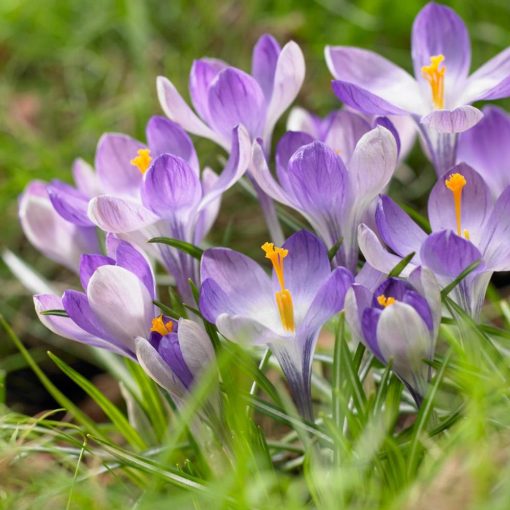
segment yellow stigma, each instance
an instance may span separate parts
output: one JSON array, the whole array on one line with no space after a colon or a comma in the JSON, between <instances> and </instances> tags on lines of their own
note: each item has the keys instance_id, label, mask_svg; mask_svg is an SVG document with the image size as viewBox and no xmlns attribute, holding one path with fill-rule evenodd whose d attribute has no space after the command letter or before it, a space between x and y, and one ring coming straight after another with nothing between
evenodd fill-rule
<instances>
[{"instance_id":1,"label":"yellow stigma","mask_svg":"<svg viewBox=\"0 0 510 510\"><path fill-rule=\"evenodd\" d=\"M445 181L445 186L452 192L454 201L456 219L457 229L457 234L462 237L461 211L462 191L467 182L465 178L462 174L458 173L452 173ZM465 239L469 239L469 232L465 229L464 233Z\"/></svg>"},{"instance_id":2,"label":"yellow stigma","mask_svg":"<svg viewBox=\"0 0 510 510\"><path fill-rule=\"evenodd\" d=\"M137 167L139 171L144 175L150 165L152 158L150 155L150 149L146 148L147 149L139 149L137 152L137 156L130 161L131 165Z\"/></svg>"},{"instance_id":3,"label":"yellow stigma","mask_svg":"<svg viewBox=\"0 0 510 510\"><path fill-rule=\"evenodd\" d=\"M164 336L171 333L173 329L173 321L168 321L165 323L163 319L163 315L153 318L152 321L151 332L155 332L160 334L160 335Z\"/></svg>"},{"instance_id":4,"label":"yellow stigma","mask_svg":"<svg viewBox=\"0 0 510 510\"><path fill-rule=\"evenodd\" d=\"M444 78L446 70L446 66L439 68L440 65L445 59L444 55L440 54L440 55L430 57L430 65L424 66L421 69L423 77L428 81L431 88L433 105L437 109L444 109Z\"/></svg>"},{"instance_id":5,"label":"yellow stigma","mask_svg":"<svg viewBox=\"0 0 510 510\"><path fill-rule=\"evenodd\" d=\"M294 316L293 303L291 294L289 290L285 288L284 273L284 259L288 254L288 250L279 247L275 247L273 243L266 242L261 248L265 253L267 258L271 261L279 283L281 290L276 292L275 296L281 320L282 325L285 331L291 332L295 331Z\"/></svg>"},{"instance_id":6,"label":"yellow stigma","mask_svg":"<svg viewBox=\"0 0 510 510\"><path fill-rule=\"evenodd\" d=\"M382 294L377 297L377 301L382 307L386 308L391 305L393 305L396 301L397 300L393 297L387 297L383 294Z\"/></svg>"}]
</instances>

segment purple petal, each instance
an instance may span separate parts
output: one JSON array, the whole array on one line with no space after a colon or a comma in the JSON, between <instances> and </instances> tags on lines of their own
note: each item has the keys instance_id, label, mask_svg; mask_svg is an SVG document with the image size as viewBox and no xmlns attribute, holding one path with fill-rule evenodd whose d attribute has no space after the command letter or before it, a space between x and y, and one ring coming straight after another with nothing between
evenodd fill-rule
<instances>
[{"instance_id":1,"label":"purple petal","mask_svg":"<svg viewBox=\"0 0 510 510\"><path fill-rule=\"evenodd\" d=\"M95 160L95 166L97 174L102 190L107 193L132 195L136 196L139 192L142 181L142 175L138 168L132 165L130 161L137 156L138 150L145 148L145 145L127 135L111 133L107 133L101 137L98 143Z\"/></svg>"},{"instance_id":2,"label":"purple petal","mask_svg":"<svg viewBox=\"0 0 510 510\"><path fill-rule=\"evenodd\" d=\"M369 308L372 297L372 293L367 288L362 285L355 283L348 290L345 297L345 317L354 340L365 343L362 327L362 318L364 310Z\"/></svg>"},{"instance_id":3,"label":"purple petal","mask_svg":"<svg viewBox=\"0 0 510 510\"><path fill-rule=\"evenodd\" d=\"M79 158L73 162L72 171L73 178L77 187L86 197L91 198L101 192L97 176L94 171L91 165Z\"/></svg>"},{"instance_id":4,"label":"purple petal","mask_svg":"<svg viewBox=\"0 0 510 510\"><path fill-rule=\"evenodd\" d=\"M157 349L159 354L182 384L186 389L190 389L194 378L184 359L179 345L178 334L176 333L172 333L161 338L161 340Z\"/></svg>"},{"instance_id":5,"label":"purple petal","mask_svg":"<svg viewBox=\"0 0 510 510\"><path fill-rule=\"evenodd\" d=\"M394 124L388 117L384 116L380 116L375 118L374 127L381 126L385 128L392 133L393 137L394 136L397 147L397 153L400 154L401 147L401 143L399 134Z\"/></svg>"},{"instance_id":6,"label":"purple petal","mask_svg":"<svg viewBox=\"0 0 510 510\"><path fill-rule=\"evenodd\" d=\"M382 196L379 201L376 213L376 222L378 231L382 239L393 251L402 257L404 257L413 252L418 253L422 244L427 239L427 234L390 198L386 196Z\"/></svg>"},{"instance_id":7,"label":"purple petal","mask_svg":"<svg viewBox=\"0 0 510 510\"><path fill-rule=\"evenodd\" d=\"M315 331L321 328L323 324L335 314L343 309L345 300L345 295L354 282L351 272L342 267L337 267L331 274L318 290L309 308L303 321L303 328L308 331Z\"/></svg>"},{"instance_id":8,"label":"purple petal","mask_svg":"<svg viewBox=\"0 0 510 510\"><path fill-rule=\"evenodd\" d=\"M290 41L284 46L279 55L275 70L273 90L270 102L267 108L267 115L263 138L266 144L270 140L273 129L277 121L294 100L299 92L304 80L305 74L305 63L303 54L300 48L294 41Z\"/></svg>"},{"instance_id":9,"label":"purple petal","mask_svg":"<svg viewBox=\"0 0 510 510\"><path fill-rule=\"evenodd\" d=\"M290 131L302 132L308 134L314 138L323 141L321 128L322 120L321 118L302 108L297 106L292 108L288 116L286 128Z\"/></svg>"},{"instance_id":10,"label":"purple petal","mask_svg":"<svg viewBox=\"0 0 510 510\"><path fill-rule=\"evenodd\" d=\"M417 136L417 128L415 120L409 116L401 116L390 116L388 117L392 122L398 133L401 145L399 154L400 160L404 160L412 149Z\"/></svg>"},{"instance_id":11,"label":"purple petal","mask_svg":"<svg viewBox=\"0 0 510 510\"><path fill-rule=\"evenodd\" d=\"M221 194L217 198L210 200L204 206L201 202L201 209L198 215L195 228L194 237L195 244L200 244L209 232L217 218L221 203ZM204 198L215 189L219 176L209 168L205 168L202 174L202 185L204 196Z\"/></svg>"},{"instance_id":12,"label":"purple petal","mask_svg":"<svg viewBox=\"0 0 510 510\"><path fill-rule=\"evenodd\" d=\"M347 163L350 159L355 149L356 145L364 134L370 131L370 125L362 116L356 113L345 110L340 110L331 115L325 135L324 142L336 152Z\"/></svg>"},{"instance_id":13,"label":"purple petal","mask_svg":"<svg viewBox=\"0 0 510 510\"><path fill-rule=\"evenodd\" d=\"M462 190L461 205L461 225L462 231L459 235L464 235L464 230L468 231L471 240L477 245L482 235L486 219L494 202L489 189L479 174L467 165L461 163L453 168L437 181L430 194L428 205L428 215L433 232L447 229L457 232L456 215L453 194L451 190L446 187L445 182L452 174L458 173L465 177L467 182Z\"/></svg>"},{"instance_id":14,"label":"purple petal","mask_svg":"<svg viewBox=\"0 0 510 510\"><path fill-rule=\"evenodd\" d=\"M78 226L87 227L91 227L94 225L87 216L87 212L89 199L75 188L55 179L48 185L47 189L48 195L55 210L66 220Z\"/></svg>"},{"instance_id":15,"label":"purple petal","mask_svg":"<svg viewBox=\"0 0 510 510\"><path fill-rule=\"evenodd\" d=\"M431 56L445 55L444 64L447 68L445 90L454 89L456 84L461 86L469 72L471 57L471 52L469 36L463 20L450 7L430 2L419 12L413 24L412 41L412 51L415 75L418 80L423 80L421 67L430 65Z\"/></svg>"},{"instance_id":16,"label":"purple petal","mask_svg":"<svg viewBox=\"0 0 510 510\"><path fill-rule=\"evenodd\" d=\"M474 107L467 105L456 108L452 110L435 110L421 118L421 123L428 127L437 131L440 133L460 133L470 129L474 126L482 119L483 115L481 111Z\"/></svg>"},{"instance_id":17,"label":"purple petal","mask_svg":"<svg viewBox=\"0 0 510 510\"><path fill-rule=\"evenodd\" d=\"M505 98L510 95L510 48L507 48L490 60L469 77L463 94L461 100L464 104L473 102L479 100L491 100Z\"/></svg>"},{"instance_id":18,"label":"purple petal","mask_svg":"<svg viewBox=\"0 0 510 510\"><path fill-rule=\"evenodd\" d=\"M510 116L502 109L488 105L483 110L484 117L476 126L465 132L459 137L458 144L457 161L466 163L475 169L480 174L491 189L493 194L497 197L510 183Z\"/></svg>"},{"instance_id":19,"label":"purple petal","mask_svg":"<svg viewBox=\"0 0 510 510\"><path fill-rule=\"evenodd\" d=\"M224 148L228 148L228 138L216 133L211 129L201 120L197 116L186 103L173 84L165 77L159 76L157 79L157 91L160 104L165 114L172 120L178 123L184 129L190 133L207 138L217 143Z\"/></svg>"},{"instance_id":20,"label":"purple petal","mask_svg":"<svg viewBox=\"0 0 510 510\"><path fill-rule=\"evenodd\" d=\"M147 142L151 152L151 157L154 159L162 154L167 153L180 157L188 163L198 175L199 173L199 165L195 149L191 140L187 133L178 124L160 116L152 116L147 124L146 130Z\"/></svg>"},{"instance_id":21,"label":"purple petal","mask_svg":"<svg viewBox=\"0 0 510 510\"><path fill-rule=\"evenodd\" d=\"M426 299L432 315L434 337L436 335L441 321L442 307L440 288L439 284L433 272L426 268L419 266L410 273L408 280L410 284Z\"/></svg>"},{"instance_id":22,"label":"purple petal","mask_svg":"<svg viewBox=\"0 0 510 510\"><path fill-rule=\"evenodd\" d=\"M382 310L374 308L367 308L362 312L361 325L363 334L363 338L367 346L379 360L384 361L384 358L379 347L377 337L377 326L382 313Z\"/></svg>"},{"instance_id":23,"label":"purple petal","mask_svg":"<svg viewBox=\"0 0 510 510\"><path fill-rule=\"evenodd\" d=\"M262 323L253 318L237 315L222 314L218 316L216 323L218 329L223 336L228 339L242 344L261 345L267 345L271 346L281 343L288 341L288 337L279 335L275 330L267 326L267 320Z\"/></svg>"},{"instance_id":24,"label":"purple petal","mask_svg":"<svg viewBox=\"0 0 510 510\"><path fill-rule=\"evenodd\" d=\"M115 265L115 260L107 256L96 254L85 254L81 256L80 265L80 272L79 270L80 281L83 289L86 290L90 279L93 274L97 268L106 265Z\"/></svg>"},{"instance_id":25,"label":"purple petal","mask_svg":"<svg viewBox=\"0 0 510 510\"><path fill-rule=\"evenodd\" d=\"M265 116L266 105L263 93L259 85L255 79L246 73L234 68L227 68L220 72L209 89L209 105L212 125L225 137L230 137L233 128L240 124L244 125L253 138L260 136Z\"/></svg>"},{"instance_id":26,"label":"purple petal","mask_svg":"<svg viewBox=\"0 0 510 510\"><path fill-rule=\"evenodd\" d=\"M205 58L194 61L190 72L189 83L189 89L192 102L195 109L208 125L212 124L209 110L208 97L209 89L214 80L220 72L227 67L227 64L221 60L209 58Z\"/></svg>"},{"instance_id":27,"label":"purple petal","mask_svg":"<svg viewBox=\"0 0 510 510\"><path fill-rule=\"evenodd\" d=\"M431 269L434 273L454 279L470 265L476 261L481 260L482 256L479 250L470 241L458 236L452 230L447 230L431 234L422 246L420 255L423 265Z\"/></svg>"},{"instance_id":28,"label":"purple petal","mask_svg":"<svg viewBox=\"0 0 510 510\"><path fill-rule=\"evenodd\" d=\"M168 154L163 154L156 159L146 173L142 190L142 200L145 206L160 217L167 218L174 216L178 212L191 209L197 205L201 198L202 191L199 179L191 167L181 158Z\"/></svg>"},{"instance_id":29,"label":"purple petal","mask_svg":"<svg viewBox=\"0 0 510 510\"><path fill-rule=\"evenodd\" d=\"M329 70L337 81L333 81L333 89L335 93L344 103L365 113L383 115L389 114L420 113L426 111L418 84L408 73L388 60L373 52L359 48L338 46L340 47L326 47L325 54Z\"/></svg>"},{"instance_id":30,"label":"purple petal","mask_svg":"<svg viewBox=\"0 0 510 510\"><path fill-rule=\"evenodd\" d=\"M272 94L275 75L277 62L281 49L277 41L270 35L264 33L258 40L253 50L252 59L252 75L258 82L268 102L271 98Z\"/></svg>"}]
</instances>

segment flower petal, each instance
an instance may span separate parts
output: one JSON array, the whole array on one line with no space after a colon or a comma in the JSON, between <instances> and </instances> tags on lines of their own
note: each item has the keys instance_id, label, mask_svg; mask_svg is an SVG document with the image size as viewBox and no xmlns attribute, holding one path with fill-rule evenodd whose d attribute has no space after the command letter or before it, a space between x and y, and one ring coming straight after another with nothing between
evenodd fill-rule
<instances>
[{"instance_id":1,"label":"flower petal","mask_svg":"<svg viewBox=\"0 0 510 510\"><path fill-rule=\"evenodd\" d=\"M287 120L287 126L286 124L287 131L293 131L306 133L316 139L321 139L320 134L320 124L322 121L320 118L301 107L295 106L290 111Z\"/></svg>"},{"instance_id":2,"label":"flower petal","mask_svg":"<svg viewBox=\"0 0 510 510\"><path fill-rule=\"evenodd\" d=\"M376 213L376 221L378 232L385 243L396 253L402 257L406 256L413 252L418 253L422 244L427 239L427 234L389 197L383 195L379 200Z\"/></svg>"},{"instance_id":3,"label":"flower petal","mask_svg":"<svg viewBox=\"0 0 510 510\"><path fill-rule=\"evenodd\" d=\"M209 201L204 207L201 203L197 218L194 235L194 240L195 244L199 245L209 232L213 225L219 213L221 202L221 194L216 198ZM202 173L202 187L205 198L216 186L219 177L214 171L206 167Z\"/></svg>"},{"instance_id":4,"label":"flower petal","mask_svg":"<svg viewBox=\"0 0 510 510\"><path fill-rule=\"evenodd\" d=\"M419 86L412 76L402 69L383 57L373 52L359 48L338 46L333 48L328 46L325 50L325 55L328 68L337 81L333 81L333 89L335 93L344 103L365 113L379 115L413 113L422 113L426 111Z\"/></svg>"},{"instance_id":5,"label":"flower petal","mask_svg":"<svg viewBox=\"0 0 510 510\"><path fill-rule=\"evenodd\" d=\"M48 195L53 206L58 213L66 220L78 226L87 227L92 227L93 224L87 215L87 212L89 199L78 190L67 184L57 180L53 180L47 187Z\"/></svg>"},{"instance_id":6,"label":"flower petal","mask_svg":"<svg viewBox=\"0 0 510 510\"><path fill-rule=\"evenodd\" d=\"M462 231L460 235L464 235L464 230L469 231L469 238L477 245L485 229L485 223L494 202L488 187L480 175L468 165L461 163L454 167L436 182L429 196L428 207L428 215L432 231L447 230L457 231L455 204L452 191L446 187L445 181L453 174L458 173L465 177L467 183L462 190L461 205L461 225Z\"/></svg>"},{"instance_id":7,"label":"flower petal","mask_svg":"<svg viewBox=\"0 0 510 510\"><path fill-rule=\"evenodd\" d=\"M199 165L196 152L192 142L188 135L179 125L164 117L158 116L152 116L146 126L146 132L147 142L151 152L151 157L154 159L162 154L167 153L177 156L185 160L199 176Z\"/></svg>"},{"instance_id":8,"label":"flower petal","mask_svg":"<svg viewBox=\"0 0 510 510\"><path fill-rule=\"evenodd\" d=\"M73 162L72 171L73 178L79 191L81 191L86 197L91 198L96 195L101 191L97 176L91 165L90 165L82 159L78 158Z\"/></svg>"},{"instance_id":9,"label":"flower petal","mask_svg":"<svg viewBox=\"0 0 510 510\"><path fill-rule=\"evenodd\" d=\"M86 290L90 279L92 275L98 267L105 265L115 265L115 260L107 256L96 254L85 254L81 256L80 264L80 268L79 275L81 284L84 290Z\"/></svg>"},{"instance_id":10,"label":"flower petal","mask_svg":"<svg viewBox=\"0 0 510 510\"><path fill-rule=\"evenodd\" d=\"M226 338L231 341L243 344L258 345L270 345L274 343L285 342L286 338L280 336L272 329L252 318L239 315L230 315L225 313L219 315L216 321L216 325L220 333Z\"/></svg>"},{"instance_id":11,"label":"flower petal","mask_svg":"<svg viewBox=\"0 0 510 510\"><path fill-rule=\"evenodd\" d=\"M435 110L421 118L421 123L428 127L437 131L440 133L460 133L470 129L474 126L482 119L483 115L481 111L474 107L469 105L465 105L449 110Z\"/></svg>"},{"instance_id":12,"label":"flower petal","mask_svg":"<svg viewBox=\"0 0 510 510\"><path fill-rule=\"evenodd\" d=\"M439 284L433 272L426 268L419 266L410 273L408 280L413 286L426 300L432 313L433 329L433 334L434 338L437 333L441 319L442 307L440 288Z\"/></svg>"},{"instance_id":13,"label":"flower petal","mask_svg":"<svg viewBox=\"0 0 510 510\"><path fill-rule=\"evenodd\" d=\"M324 142L336 152L347 164L354 152L356 146L359 141L370 129L370 125L360 114L346 110L340 110L331 114Z\"/></svg>"},{"instance_id":14,"label":"flower petal","mask_svg":"<svg viewBox=\"0 0 510 510\"><path fill-rule=\"evenodd\" d=\"M275 38L268 34L263 34L258 40L254 47L252 55L252 75L258 82L268 102L271 98L273 90L274 81L277 63L281 48Z\"/></svg>"}]
</instances>

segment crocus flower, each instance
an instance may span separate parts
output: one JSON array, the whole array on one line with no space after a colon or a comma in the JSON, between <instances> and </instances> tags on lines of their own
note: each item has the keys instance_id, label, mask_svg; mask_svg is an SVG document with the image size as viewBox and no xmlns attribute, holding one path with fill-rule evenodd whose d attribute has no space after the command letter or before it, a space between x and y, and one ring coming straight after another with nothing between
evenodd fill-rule
<instances>
[{"instance_id":1,"label":"crocus flower","mask_svg":"<svg viewBox=\"0 0 510 510\"><path fill-rule=\"evenodd\" d=\"M19 200L19 217L22 228L27 238L33 246L48 258L67 267L74 272L78 271L80 257L82 253L99 251L99 245L95 227L91 223L87 225L76 224L65 219L54 209L48 192L49 184L39 181L33 181L25 189Z\"/></svg>"},{"instance_id":2,"label":"crocus flower","mask_svg":"<svg viewBox=\"0 0 510 510\"><path fill-rule=\"evenodd\" d=\"M354 272L358 257L358 249L356 237L357 228L363 219L373 201L387 186L396 167L398 156L397 144L392 132L382 126L378 126L361 137L353 149L349 159L344 161L343 154L338 154L324 143L314 140L306 133L290 132L285 135L278 145L276 155L276 179L270 174L264 154L259 144L254 146L254 177L265 192L275 200L298 211L303 215L329 248L341 241L341 245L336 259L339 265L344 265Z\"/></svg>"},{"instance_id":3,"label":"crocus flower","mask_svg":"<svg viewBox=\"0 0 510 510\"><path fill-rule=\"evenodd\" d=\"M399 158L403 161L412 147L416 137L416 127L414 122L411 118L403 116L375 117L364 115L347 108L333 111L323 118L300 107L295 107L290 111L287 123L287 130L307 133L314 139L324 142L346 160L350 159L357 143L362 136L377 125L381 124L394 132L399 151Z\"/></svg>"},{"instance_id":4,"label":"crocus flower","mask_svg":"<svg viewBox=\"0 0 510 510\"><path fill-rule=\"evenodd\" d=\"M313 353L320 330L326 321L343 308L345 293L354 280L351 274L346 268L331 269L326 248L316 236L306 231L300 231L289 238L281 249L268 242L261 247L274 268L272 280L257 263L243 254L224 248L213 248L205 251L201 264L202 285L200 295L200 309L205 318L217 326L221 334L232 341L247 342L256 345L268 345L276 356L289 383L292 395L303 416L310 420L312 416L310 378Z\"/></svg>"},{"instance_id":5,"label":"crocus flower","mask_svg":"<svg viewBox=\"0 0 510 510\"><path fill-rule=\"evenodd\" d=\"M207 169L200 175L197 157L192 142L184 130L170 120L160 117L152 117L147 126L148 147L124 135L105 135L99 143L96 158L97 177L103 182L103 193L84 203L86 215L104 231L113 233L147 250L161 261L175 279L181 297L191 304L192 300L188 279L197 280L197 263L188 255L166 245L148 245L147 241L153 237L162 236L175 238L192 243L199 244L212 225L217 215L222 193L233 185L244 173L248 165L251 149L248 134L241 125L232 131L232 146L229 160L220 176ZM67 204L76 204L72 196L68 194Z\"/></svg>"},{"instance_id":6,"label":"crocus flower","mask_svg":"<svg viewBox=\"0 0 510 510\"><path fill-rule=\"evenodd\" d=\"M431 375L430 367L423 361L433 359L438 329L441 317L441 303L439 285L431 271L418 267L409 276L408 281L398 278L388 278L373 293L361 285L356 284L348 291L345 301L345 309L346 319L355 338L363 343L384 365L392 360L392 368L406 385L419 406Z\"/></svg>"},{"instance_id":7,"label":"crocus flower","mask_svg":"<svg viewBox=\"0 0 510 510\"><path fill-rule=\"evenodd\" d=\"M496 200L481 176L466 164L459 164L438 180L431 192L428 204L428 214L432 232L429 236L394 202L386 195L380 198L376 214L377 229L381 239L394 253L387 252L374 232L364 225L360 227L359 238L360 248L367 261L378 270L387 273L404 257L414 252L414 256L405 272L420 264L433 270L442 286L451 282L473 263L479 261L480 265L454 288L454 298L466 311L475 317L479 315L488 283L493 272L510 270L510 186Z\"/></svg>"},{"instance_id":8,"label":"crocus flower","mask_svg":"<svg viewBox=\"0 0 510 510\"><path fill-rule=\"evenodd\" d=\"M245 126L252 140L262 138L266 152L270 149L272 132L277 121L297 96L303 82L305 73L304 57L298 45L291 40L282 49L271 35L263 35L255 45L252 58L252 70L249 74L218 59L204 58L194 61L190 72L189 89L192 103L196 113L189 107L172 83L166 78L159 76L157 82L158 95L163 110L168 117L177 122L188 132L210 139L229 151L231 147L231 131L237 125ZM254 184L269 230L275 242L282 242L283 236L272 201Z\"/></svg>"},{"instance_id":9,"label":"crocus flower","mask_svg":"<svg viewBox=\"0 0 510 510\"><path fill-rule=\"evenodd\" d=\"M510 116L502 109L492 106L487 106L483 108L484 117L476 126L460 135L458 140L457 161L466 163L476 169L486 182L495 197L499 196L510 183Z\"/></svg>"},{"instance_id":10,"label":"crocus flower","mask_svg":"<svg viewBox=\"0 0 510 510\"><path fill-rule=\"evenodd\" d=\"M173 320L159 313L153 303L155 296L155 283L151 267L145 257L127 242L108 236L107 243L108 256L83 254L80 267L80 277L84 292L69 289L60 297L48 294L34 296L35 308L42 323L56 334L75 341L114 352L139 361L149 375L170 392L174 399L180 401L192 387L196 378L214 359L211 343L206 333L198 324L186 319ZM68 317L44 314L44 310L66 310Z\"/></svg>"},{"instance_id":11,"label":"crocus flower","mask_svg":"<svg viewBox=\"0 0 510 510\"><path fill-rule=\"evenodd\" d=\"M412 53L415 77L374 52L358 48L337 46L326 48L326 59L330 70L334 77L333 90L344 103L367 114L384 115L411 115L416 121L425 142L427 150L439 176L443 175L455 162L456 133L462 132L474 126L482 117L482 113L470 104L474 102L507 97L510 93L510 49L506 49L469 76L471 53L469 37L462 19L450 8L431 2L419 12L414 22L412 37Z\"/></svg>"}]
</instances>

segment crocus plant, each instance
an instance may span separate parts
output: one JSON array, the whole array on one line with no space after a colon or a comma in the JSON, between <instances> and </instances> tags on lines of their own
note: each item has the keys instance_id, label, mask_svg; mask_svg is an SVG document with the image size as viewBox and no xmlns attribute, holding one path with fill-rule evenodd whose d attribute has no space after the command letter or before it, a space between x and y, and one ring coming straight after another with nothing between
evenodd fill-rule
<instances>
[{"instance_id":1,"label":"crocus plant","mask_svg":"<svg viewBox=\"0 0 510 510\"><path fill-rule=\"evenodd\" d=\"M326 48L326 61L334 78L333 91L347 105L368 114L383 115L410 115L416 122L426 146L427 151L440 178L455 162L456 135L473 127L483 116L482 112L470 104L477 101L503 98L510 95L510 49L506 49L469 76L471 57L469 36L462 20L451 8L431 2L418 13L413 26L412 39L412 54L415 77L376 53L360 48L332 46Z\"/></svg>"},{"instance_id":2,"label":"crocus plant","mask_svg":"<svg viewBox=\"0 0 510 510\"><path fill-rule=\"evenodd\" d=\"M306 231L300 231L289 238L282 247L275 247L273 243L266 243L261 247L273 268L273 278L269 277L257 263L243 254L224 248L213 248L205 251L201 265L202 284L200 298L200 309L205 318L216 325L219 331L228 339L252 344L269 346L277 358L287 378L295 403L305 418L312 418L310 377L314 350L321 329L325 322L343 308L345 293L353 282L352 274L347 269L340 267L332 271L325 245L314 235Z\"/></svg>"}]
</instances>

